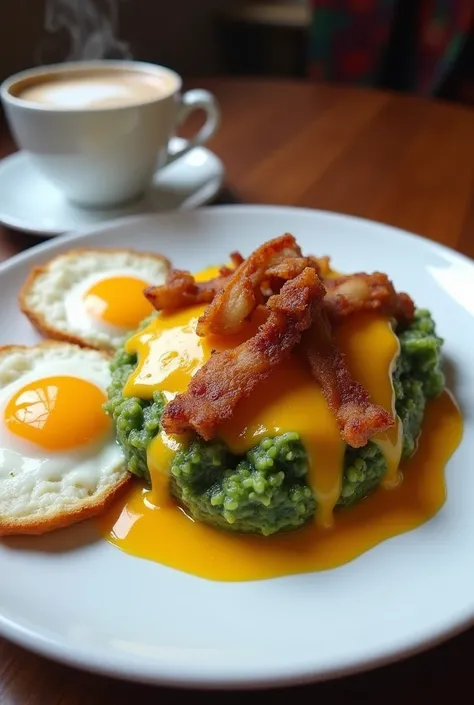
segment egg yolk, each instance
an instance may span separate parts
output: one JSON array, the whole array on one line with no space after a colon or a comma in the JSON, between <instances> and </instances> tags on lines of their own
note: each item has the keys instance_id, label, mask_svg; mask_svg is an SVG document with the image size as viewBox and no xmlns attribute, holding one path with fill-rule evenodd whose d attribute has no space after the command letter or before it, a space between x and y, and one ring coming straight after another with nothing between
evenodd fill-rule
<instances>
[{"instance_id":1,"label":"egg yolk","mask_svg":"<svg viewBox=\"0 0 474 705\"><path fill-rule=\"evenodd\" d=\"M106 399L104 392L94 384L86 380L70 376L52 376L31 382L20 389L11 397L4 411L4 423L8 430L18 436L45 449L59 451L81 446L103 434L110 427L110 422L103 410L102 406Z\"/></svg>"},{"instance_id":2,"label":"egg yolk","mask_svg":"<svg viewBox=\"0 0 474 705\"><path fill-rule=\"evenodd\" d=\"M142 291L150 284L140 278L121 276L100 280L90 287L84 296L84 304L89 314L105 322L118 327L130 329L136 328L142 320L151 314L154 310L152 306L144 296Z\"/></svg>"}]
</instances>

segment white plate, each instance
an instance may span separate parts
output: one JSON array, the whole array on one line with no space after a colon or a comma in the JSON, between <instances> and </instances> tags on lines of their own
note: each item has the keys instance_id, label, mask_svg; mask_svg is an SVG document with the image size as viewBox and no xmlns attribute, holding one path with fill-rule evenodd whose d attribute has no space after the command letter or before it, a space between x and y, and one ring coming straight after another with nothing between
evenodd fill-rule
<instances>
[{"instance_id":1,"label":"white plate","mask_svg":"<svg viewBox=\"0 0 474 705\"><path fill-rule=\"evenodd\" d=\"M178 160L156 173L148 190L143 198L118 208L110 209L87 209L70 204L57 189L44 179L31 163L27 153L20 151L0 161L0 222L11 228L32 234L48 237L100 224L129 215L175 210L189 210L209 202L217 195L223 183L224 167L220 159L206 147L197 147ZM176 137L171 140L171 151L178 151L184 140Z\"/></svg>"},{"instance_id":2,"label":"white plate","mask_svg":"<svg viewBox=\"0 0 474 705\"><path fill-rule=\"evenodd\" d=\"M471 261L439 245L386 226L336 214L277 207L228 206L125 220L51 242L24 253L0 267L2 306L1 343L34 343L37 337L18 312L15 296L29 269L59 252L75 246L125 246L162 251L180 267L200 268L211 262L220 262L236 247L245 254L262 241L286 231L293 232L306 251L331 255L340 270L381 270L390 273L398 287L411 293L419 305L431 308L445 342L445 350L465 420L464 440L447 467L448 501L430 522L411 532L386 541L350 563L330 571L245 583L211 582L129 556L101 540L94 542L92 528L86 525L42 539L15 540L0 544L0 632L6 637L53 658L99 672L147 682L185 685L236 686L271 685L326 678L378 665L425 648L469 625L474 618L474 474L471 469L474 446L474 367L471 360L474 341L474 267Z\"/></svg>"}]
</instances>

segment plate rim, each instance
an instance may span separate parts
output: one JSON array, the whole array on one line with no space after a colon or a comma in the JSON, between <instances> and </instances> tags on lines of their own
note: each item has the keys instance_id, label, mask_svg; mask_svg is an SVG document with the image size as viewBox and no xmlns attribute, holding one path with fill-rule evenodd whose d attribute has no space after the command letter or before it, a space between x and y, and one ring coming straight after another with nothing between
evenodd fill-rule
<instances>
[{"instance_id":1,"label":"plate rim","mask_svg":"<svg viewBox=\"0 0 474 705\"><path fill-rule=\"evenodd\" d=\"M155 672L151 672L150 661L147 668L132 664L122 670L121 659L116 656L109 661L103 658L96 661L85 653L84 647L68 643L65 649L64 640L50 637L44 632L37 632L0 614L0 635L23 647L61 663L95 673L129 681L191 689L235 689L242 690L295 685L338 678L370 670L399 661L432 648L474 626L474 603L465 608L455 621L448 619L446 624L441 623L428 634L421 634L407 646L388 647L379 654L359 657L355 654L341 664L319 669L310 663L291 666L289 670L277 675L271 673L268 667L247 677L229 675L218 670L212 675L206 672L201 676L180 672L178 668L167 675L165 665L155 664ZM318 215L348 224L355 221L366 227L385 230L385 235L394 234L442 256L453 263L474 267L473 259L443 244L434 241L426 237L385 223L343 213L326 210L262 204L233 204L210 206L197 209L201 214L235 212L286 214L302 213L311 216ZM18 264L36 260L38 255L64 248L88 236L94 236L114 228L139 225L140 221L185 216L186 211L161 211L156 213L132 215L88 227L47 240L11 257L0 263L0 281L3 274Z\"/></svg>"},{"instance_id":2,"label":"plate rim","mask_svg":"<svg viewBox=\"0 0 474 705\"><path fill-rule=\"evenodd\" d=\"M409 241L415 241L448 258L452 261L458 261L473 267L474 259L448 246L433 240L427 236L409 231L382 221L372 220L364 217L331 210L302 207L253 203L251 204L224 204L206 205L192 209L200 213L231 212L236 210L254 212L261 211L272 212L293 212L309 215L318 214L336 220L356 221L370 228L380 228L389 231ZM31 258L31 253L47 251L56 247L58 243L73 242L87 236L115 227L138 224L142 220L146 220L163 217L179 217L190 212L185 210L164 210L148 213L132 214L106 221L102 223L79 228L73 231L67 231L46 239L0 262L0 275L18 262L26 261Z\"/></svg>"},{"instance_id":3,"label":"plate rim","mask_svg":"<svg viewBox=\"0 0 474 705\"><path fill-rule=\"evenodd\" d=\"M388 653L362 660L355 657L344 665L331 667L323 671L317 671L315 667L300 668L298 672L294 669L280 675L270 674L246 677L222 675L206 676L183 676L177 668L175 674L169 675L163 672L152 673L150 667L146 670L128 666L122 670L116 660L111 662L97 661L85 654L82 647L72 654L64 648L62 642L36 633L33 638L26 628L6 620L0 615L0 637L41 657L49 659L57 663L99 676L108 677L121 681L153 686L169 687L185 690L216 691L242 691L301 686L336 680L370 671L401 662L435 648L463 633L474 625L474 613L463 622L442 631L430 638L421 637L409 648L401 647Z\"/></svg>"}]
</instances>

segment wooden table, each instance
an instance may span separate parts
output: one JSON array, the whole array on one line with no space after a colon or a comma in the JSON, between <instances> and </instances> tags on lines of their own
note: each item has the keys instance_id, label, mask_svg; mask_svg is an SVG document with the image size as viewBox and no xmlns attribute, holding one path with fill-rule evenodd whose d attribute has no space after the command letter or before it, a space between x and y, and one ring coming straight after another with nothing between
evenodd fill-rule
<instances>
[{"instance_id":1,"label":"wooden table","mask_svg":"<svg viewBox=\"0 0 474 705\"><path fill-rule=\"evenodd\" d=\"M382 221L415 232L474 256L474 112L451 105L380 93L289 82L232 81L219 79L198 82L216 93L223 108L223 126L211 145L227 166L227 187L220 200L297 205L334 210ZM458 705L474 701L471 689L474 636L474 629L424 654L372 672L337 681L270 693L274 704L298 697L306 702L330 702L334 705L395 703L439 705L453 701ZM0 639L0 705L118 705L130 703L172 705L203 702L212 705L260 702L263 693L200 693L135 686L87 674L49 662ZM0 228L0 259L32 245L38 240ZM0 157L15 149L6 134L0 138Z\"/></svg>"}]
</instances>

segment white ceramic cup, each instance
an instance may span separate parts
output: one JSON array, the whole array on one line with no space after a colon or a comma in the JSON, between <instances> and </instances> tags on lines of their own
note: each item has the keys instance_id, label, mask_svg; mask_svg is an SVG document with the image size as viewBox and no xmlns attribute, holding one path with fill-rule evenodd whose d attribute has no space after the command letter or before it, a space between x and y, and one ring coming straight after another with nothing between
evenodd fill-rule
<instances>
[{"instance_id":1,"label":"white ceramic cup","mask_svg":"<svg viewBox=\"0 0 474 705\"><path fill-rule=\"evenodd\" d=\"M197 89L181 94L182 79L179 75L167 68L142 62L105 60L66 63L27 70L10 77L0 86L0 95L10 128L19 148L29 153L33 165L72 202L88 207L111 207L137 198L145 191L155 171L180 157L196 146L204 144L217 130L220 120L220 111L215 97L208 91ZM48 77L78 75L105 69L118 72L131 71L146 72L166 81L169 91L151 99L127 105L92 108L77 107L65 108L25 100L20 97L22 86L31 85ZM170 153L168 145L178 126L192 112L199 109L206 112L206 122L194 137L177 153Z\"/></svg>"}]
</instances>

